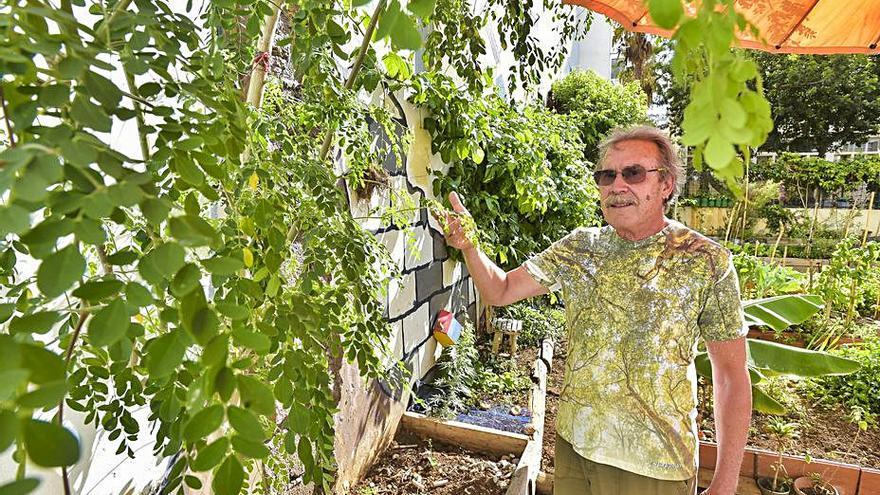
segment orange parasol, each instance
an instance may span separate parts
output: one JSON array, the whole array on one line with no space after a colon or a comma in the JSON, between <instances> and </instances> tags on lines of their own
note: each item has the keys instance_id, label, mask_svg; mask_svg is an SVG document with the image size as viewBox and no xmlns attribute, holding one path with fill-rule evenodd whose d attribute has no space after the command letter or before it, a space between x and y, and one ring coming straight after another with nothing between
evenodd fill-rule
<instances>
[{"instance_id":1,"label":"orange parasol","mask_svg":"<svg viewBox=\"0 0 880 495\"><path fill-rule=\"evenodd\" d=\"M766 41L766 45L745 32L737 33L741 46L778 53L838 54L847 53L880 54L880 0L736 0L735 9L758 28ZM674 32L659 27L651 20L645 3L641 0L562 0L566 3L578 5L607 16L619 22L628 30L670 37ZM686 14L693 15L695 10L694 5L689 3L685 5Z\"/></svg>"}]
</instances>

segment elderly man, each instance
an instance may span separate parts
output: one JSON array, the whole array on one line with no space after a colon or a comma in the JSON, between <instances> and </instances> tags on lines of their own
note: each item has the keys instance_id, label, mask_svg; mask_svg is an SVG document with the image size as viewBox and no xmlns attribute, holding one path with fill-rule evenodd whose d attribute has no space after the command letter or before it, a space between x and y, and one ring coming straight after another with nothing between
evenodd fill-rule
<instances>
[{"instance_id":1,"label":"elderly man","mask_svg":"<svg viewBox=\"0 0 880 495\"><path fill-rule=\"evenodd\" d=\"M608 227L577 229L507 274L468 241L458 215L447 216L446 237L448 244L462 251L472 277L485 303L499 307L562 288L566 309L566 331L569 346L557 417L554 487L555 495L588 495L694 494L696 489L696 374L693 362L699 338L704 339L713 367L715 418L719 447L714 480L703 494L734 495L750 420L751 392L746 363L745 327L737 279L728 250L663 214L683 182L682 166L668 137L656 128L642 126L616 131L600 146L601 157L593 176L600 190L601 208ZM455 192L449 198L457 214L468 214Z\"/></svg>"}]
</instances>

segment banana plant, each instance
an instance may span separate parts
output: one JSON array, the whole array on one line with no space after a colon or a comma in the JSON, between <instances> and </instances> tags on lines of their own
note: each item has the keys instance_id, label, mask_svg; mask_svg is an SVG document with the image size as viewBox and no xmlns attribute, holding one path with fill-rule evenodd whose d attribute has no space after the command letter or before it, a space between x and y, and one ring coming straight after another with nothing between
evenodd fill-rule
<instances>
[{"instance_id":1,"label":"banana plant","mask_svg":"<svg viewBox=\"0 0 880 495\"><path fill-rule=\"evenodd\" d=\"M812 377L824 375L837 375L848 374L858 370L860 366L858 362L822 352L809 350L777 343L747 338L748 366L752 385L753 407L757 411L772 414L785 414L785 409L783 405L756 386L763 379L770 376ZM821 296L797 294L743 301L743 307L746 323L750 326L766 326L778 331L807 320L823 308ZM712 376L711 364L707 352L700 352L694 360L698 374L711 382Z\"/></svg>"}]
</instances>

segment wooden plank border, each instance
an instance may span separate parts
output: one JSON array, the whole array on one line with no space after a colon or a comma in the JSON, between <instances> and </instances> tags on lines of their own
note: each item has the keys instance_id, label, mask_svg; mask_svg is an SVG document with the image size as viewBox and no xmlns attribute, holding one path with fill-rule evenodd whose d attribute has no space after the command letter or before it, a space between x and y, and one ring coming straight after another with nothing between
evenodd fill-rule
<instances>
[{"instance_id":1,"label":"wooden plank border","mask_svg":"<svg viewBox=\"0 0 880 495\"><path fill-rule=\"evenodd\" d=\"M459 446L473 451L491 455L501 456L509 454L520 456L530 440L527 436L455 421L443 421L428 417L422 414L411 412L405 412L401 419L400 428L423 438L429 438L452 445Z\"/></svg>"},{"instance_id":2,"label":"wooden plank border","mask_svg":"<svg viewBox=\"0 0 880 495\"><path fill-rule=\"evenodd\" d=\"M531 424L533 428L532 438L528 442L511 479L505 495L532 495L536 494L543 449L543 436L546 399L547 378L553 357L553 347L550 339L544 339L541 346L539 355L534 364L532 377L533 383L530 400L530 409L532 413L532 419Z\"/></svg>"}]
</instances>

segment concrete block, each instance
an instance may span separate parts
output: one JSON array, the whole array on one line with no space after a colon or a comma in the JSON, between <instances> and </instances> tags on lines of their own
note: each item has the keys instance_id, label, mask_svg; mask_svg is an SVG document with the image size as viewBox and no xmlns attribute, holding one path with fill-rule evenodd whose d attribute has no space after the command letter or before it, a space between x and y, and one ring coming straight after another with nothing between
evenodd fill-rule
<instances>
[{"instance_id":1,"label":"concrete block","mask_svg":"<svg viewBox=\"0 0 880 495\"><path fill-rule=\"evenodd\" d=\"M418 345L430 335L430 326L432 322L428 304L422 304L417 310L403 319L404 352L409 353L414 347Z\"/></svg>"},{"instance_id":2,"label":"concrete block","mask_svg":"<svg viewBox=\"0 0 880 495\"><path fill-rule=\"evenodd\" d=\"M449 259L442 262L443 270L443 287L449 287L460 282L462 278L462 263Z\"/></svg>"},{"instance_id":3,"label":"concrete block","mask_svg":"<svg viewBox=\"0 0 880 495\"><path fill-rule=\"evenodd\" d=\"M405 233L398 230L391 230L378 234L378 238L388 251L391 257L397 265L398 267L402 268L403 266L405 254Z\"/></svg>"},{"instance_id":4,"label":"concrete block","mask_svg":"<svg viewBox=\"0 0 880 495\"><path fill-rule=\"evenodd\" d=\"M442 263L435 262L414 272L416 275L415 286L416 284L416 296L417 300L422 301L426 299L433 293L445 287L444 280Z\"/></svg>"},{"instance_id":5,"label":"concrete block","mask_svg":"<svg viewBox=\"0 0 880 495\"><path fill-rule=\"evenodd\" d=\"M388 317L392 319L396 318L410 310L416 302L416 271L402 276L400 279L393 279L389 282L388 291Z\"/></svg>"},{"instance_id":6,"label":"concrete block","mask_svg":"<svg viewBox=\"0 0 880 495\"><path fill-rule=\"evenodd\" d=\"M455 313L457 308L452 307L450 303L452 292L447 290L431 297L429 304L429 312L433 321L439 311L445 309L451 312Z\"/></svg>"},{"instance_id":7,"label":"concrete block","mask_svg":"<svg viewBox=\"0 0 880 495\"><path fill-rule=\"evenodd\" d=\"M430 232L433 240L434 258L435 261L441 261L447 259L449 255L445 238L441 232L433 228L430 228Z\"/></svg>"},{"instance_id":8,"label":"concrete block","mask_svg":"<svg viewBox=\"0 0 880 495\"><path fill-rule=\"evenodd\" d=\"M423 226L417 226L412 231L412 238L406 242L405 249L406 254L404 260L404 265L405 269L409 270L426 265L432 262L433 258L433 246L431 236Z\"/></svg>"}]
</instances>

